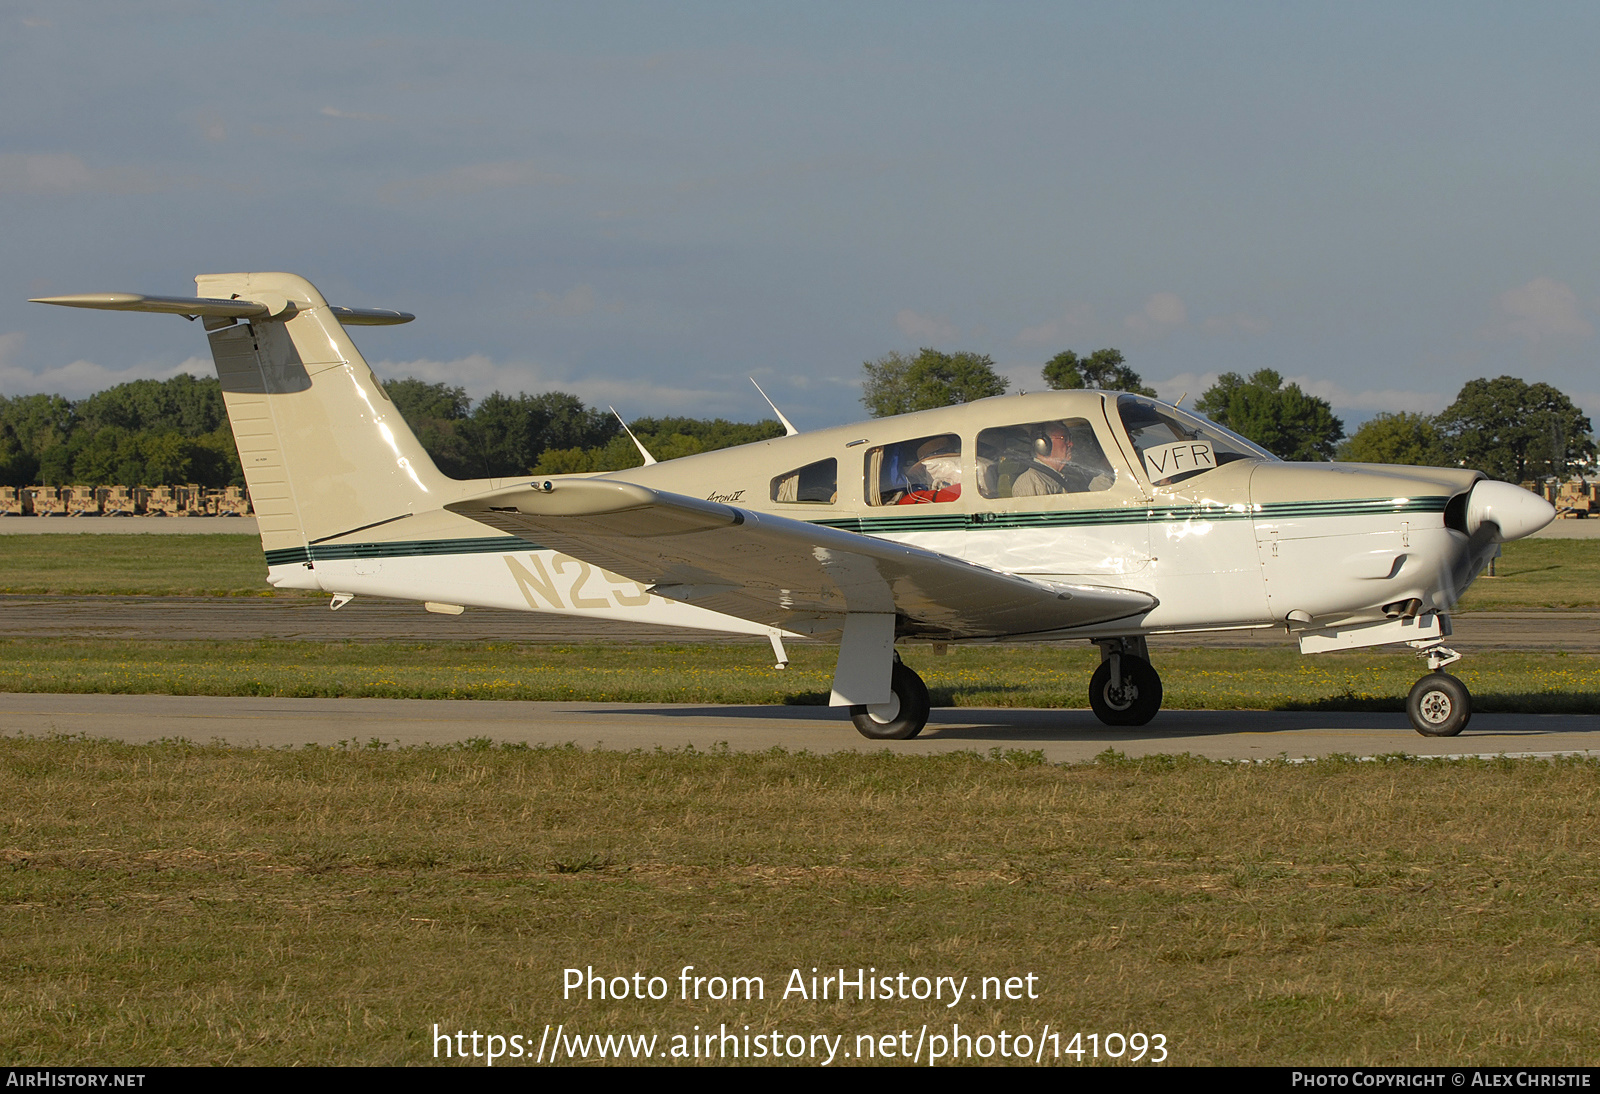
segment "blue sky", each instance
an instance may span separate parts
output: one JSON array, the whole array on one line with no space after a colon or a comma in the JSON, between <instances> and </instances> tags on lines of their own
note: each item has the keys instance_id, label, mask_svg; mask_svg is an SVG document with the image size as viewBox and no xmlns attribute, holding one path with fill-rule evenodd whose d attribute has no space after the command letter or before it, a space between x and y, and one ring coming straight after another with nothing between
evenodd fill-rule
<instances>
[{"instance_id":1,"label":"blue sky","mask_svg":"<svg viewBox=\"0 0 1600 1094\"><path fill-rule=\"evenodd\" d=\"M410 309L418 322L356 335L379 374L449 381L473 392L563 389L624 412L760 417L766 408L744 377L753 375L802 428L858 419L862 360L924 345L989 353L1017 387L1040 388L1039 368L1054 352L1115 346L1168 397L1198 394L1217 373L1270 367L1329 398L1351 424L1381 410L1440 410L1467 379L1506 373L1555 384L1600 416L1595 323L1600 320L1600 7L1572 4L479 4L142 2L82 4L0 3L0 224L0 395L53 390L77 397L124 379L209 369L198 330L170 317L84 313L25 304L28 296L107 289L184 295L196 273L278 268L306 275L335 303Z\"/></svg>"}]
</instances>

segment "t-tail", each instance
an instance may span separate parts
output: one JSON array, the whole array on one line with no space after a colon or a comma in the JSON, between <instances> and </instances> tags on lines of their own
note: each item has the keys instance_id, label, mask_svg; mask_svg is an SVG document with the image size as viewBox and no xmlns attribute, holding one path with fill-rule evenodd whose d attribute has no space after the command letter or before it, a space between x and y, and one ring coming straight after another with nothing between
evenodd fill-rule
<instances>
[{"instance_id":1,"label":"t-tail","mask_svg":"<svg viewBox=\"0 0 1600 1094\"><path fill-rule=\"evenodd\" d=\"M202 275L196 278L198 297L154 297L118 293L46 298L39 302L104 309L164 312L203 318L267 559L303 553L318 543L443 506L486 485L447 478L436 467L346 333L344 324L375 325L410 321L406 312L331 307L311 283L294 274L272 272ZM304 587L318 588L314 576L306 574ZM303 583L276 575L279 585Z\"/></svg>"}]
</instances>

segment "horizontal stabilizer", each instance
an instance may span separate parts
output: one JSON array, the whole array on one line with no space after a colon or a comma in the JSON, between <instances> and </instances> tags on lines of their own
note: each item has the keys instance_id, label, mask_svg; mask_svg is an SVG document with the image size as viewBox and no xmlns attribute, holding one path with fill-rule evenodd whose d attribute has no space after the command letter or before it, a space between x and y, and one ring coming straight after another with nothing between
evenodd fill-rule
<instances>
[{"instance_id":1,"label":"horizontal stabilizer","mask_svg":"<svg viewBox=\"0 0 1600 1094\"><path fill-rule=\"evenodd\" d=\"M89 293L34 299L29 301L63 306L122 311L138 311L222 319L288 319L297 313L299 306L283 297L265 298L256 300L158 296L127 293ZM358 309L330 306L329 310L344 325L389 325L410 322L416 317L409 313L386 309Z\"/></svg>"},{"instance_id":2,"label":"horizontal stabilizer","mask_svg":"<svg viewBox=\"0 0 1600 1094\"><path fill-rule=\"evenodd\" d=\"M445 508L650 586L655 594L755 622L821 638L839 633L847 613L893 614L900 619L899 634L942 638L977 638L1053 631L1133 616L1155 607L1155 599L1141 592L1096 586L1057 584L1004 573L919 547L653 489L614 479L577 478L541 481L448 503Z\"/></svg>"}]
</instances>

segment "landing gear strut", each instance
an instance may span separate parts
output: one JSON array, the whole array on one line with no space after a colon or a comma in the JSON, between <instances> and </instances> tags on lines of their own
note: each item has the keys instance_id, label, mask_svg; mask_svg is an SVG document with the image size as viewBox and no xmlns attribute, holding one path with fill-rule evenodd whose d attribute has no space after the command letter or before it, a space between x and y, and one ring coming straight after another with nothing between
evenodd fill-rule
<instances>
[{"instance_id":1,"label":"landing gear strut","mask_svg":"<svg viewBox=\"0 0 1600 1094\"><path fill-rule=\"evenodd\" d=\"M891 697L889 703L875 706L856 705L849 708L852 722L863 736L876 740L901 740L916 737L925 726L931 711L931 701L925 684L919 675L895 658L891 678Z\"/></svg>"},{"instance_id":2,"label":"landing gear strut","mask_svg":"<svg viewBox=\"0 0 1600 1094\"><path fill-rule=\"evenodd\" d=\"M1469 724L1472 713L1471 695L1461 679L1439 670L1460 658L1459 654L1435 642L1421 647L1420 652L1427 657L1431 671L1414 685L1407 699L1407 710L1411 723L1418 733L1430 737L1448 737L1457 735Z\"/></svg>"},{"instance_id":3,"label":"landing gear strut","mask_svg":"<svg viewBox=\"0 0 1600 1094\"><path fill-rule=\"evenodd\" d=\"M1141 637L1096 640L1102 654L1102 661L1090 679L1090 706L1101 722L1111 726L1141 726L1150 722L1161 707L1163 692L1160 676L1149 662L1146 641Z\"/></svg>"}]
</instances>

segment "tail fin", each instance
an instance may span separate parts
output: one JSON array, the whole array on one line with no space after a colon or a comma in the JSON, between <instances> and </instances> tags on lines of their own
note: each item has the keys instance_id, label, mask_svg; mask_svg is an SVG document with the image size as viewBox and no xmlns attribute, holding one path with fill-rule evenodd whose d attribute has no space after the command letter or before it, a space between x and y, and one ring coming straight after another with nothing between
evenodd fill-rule
<instances>
[{"instance_id":1,"label":"tail fin","mask_svg":"<svg viewBox=\"0 0 1600 1094\"><path fill-rule=\"evenodd\" d=\"M288 273L239 273L197 276L199 297L265 304L270 315L240 320L209 314L205 322L229 417L266 551L306 547L321 540L417 512L436 509L460 493L460 484L439 472L345 332L338 313L307 280Z\"/></svg>"}]
</instances>

